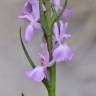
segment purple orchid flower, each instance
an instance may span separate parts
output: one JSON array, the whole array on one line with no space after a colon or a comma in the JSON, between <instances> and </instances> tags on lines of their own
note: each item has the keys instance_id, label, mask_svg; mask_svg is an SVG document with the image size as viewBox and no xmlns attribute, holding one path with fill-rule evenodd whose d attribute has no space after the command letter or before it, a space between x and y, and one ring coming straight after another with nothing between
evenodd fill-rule
<instances>
[{"instance_id":1,"label":"purple orchid flower","mask_svg":"<svg viewBox=\"0 0 96 96\"><path fill-rule=\"evenodd\" d=\"M36 29L37 29L41 31L42 31L41 24L38 22L40 18L40 17L39 13L40 15L39 10L39 1L37 0L28 0L25 4L24 8L23 8L21 16L18 16L18 18L26 20L30 23L29 24L26 29L25 31L25 35L24 38L26 42L27 40L27 42L31 40L33 36L35 28Z\"/></svg>"},{"instance_id":2,"label":"purple orchid flower","mask_svg":"<svg viewBox=\"0 0 96 96\"><path fill-rule=\"evenodd\" d=\"M28 76L26 77L30 77L29 78L34 80L37 81L41 81L45 78L48 78L46 79L50 80L50 76L48 72L47 67L48 67L53 64L50 64L49 59L49 55L47 47L47 44L43 43L41 43L42 54L38 54L40 55L40 62L41 66L39 66L34 69L30 71L27 71L26 75Z\"/></svg>"},{"instance_id":3,"label":"purple orchid flower","mask_svg":"<svg viewBox=\"0 0 96 96\"><path fill-rule=\"evenodd\" d=\"M69 45L65 43L65 40L69 38L71 35L66 33L67 27L68 27L68 23L66 22L64 25L62 21L59 22L60 26L60 29L57 23L54 24L54 33L57 44L54 45L53 55L52 53L53 59L57 62L68 61L72 59L73 55L72 49L68 46Z\"/></svg>"},{"instance_id":4,"label":"purple orchid flower","mask_svg":"<svg viewBox=\"0 0 96 96\"><path fill-rule=\"evenodd\" d=\"M47 66L48 68L50 64L49 59L49 54L47 46L47 43L42 42L41 44L41 48L42 54L40 54L40 61L42 66L46 66L46 69L45 67L44 71L46 75L46 77L49 81L50 80L50 76L48 71L47 68Z\"/></svg>"},{"instance_id":5,"label":"purple orchid flower","mask_svg":"<svg viewBox=\"0 0 96 96\"><path fill-rule=\"evenodd\" d=\"M25 37L24 35L25 41L29 42L27 41L30 41L32 39L34 32L35 29L37 29L41 31L42 31L42 29L40 23L35 20L35 18L33 18L33 16L29 14L27 14L23 16L19 16L19 18L28 20L29 21L29 25L27 27L25 31Z\"/></svg>"}]
</instances>

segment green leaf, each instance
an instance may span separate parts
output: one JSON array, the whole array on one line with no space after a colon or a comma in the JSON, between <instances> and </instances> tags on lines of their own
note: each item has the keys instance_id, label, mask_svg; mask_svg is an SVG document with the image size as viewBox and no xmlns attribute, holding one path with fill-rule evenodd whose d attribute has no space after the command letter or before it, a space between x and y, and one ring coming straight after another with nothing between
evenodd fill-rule
<instances>
[{"instance_id":1,"label":"green leaf","mask_svg":"<svg viewBox=\"0 0 96 96\"><path fill-rule=\"evenodd\" d=\"M29 55L25 46L22 39L21 32L21 26L20 29L20 39L23 50L29 62L33 69L34 68L36 67Z\"/></svg>"}]
</instances>

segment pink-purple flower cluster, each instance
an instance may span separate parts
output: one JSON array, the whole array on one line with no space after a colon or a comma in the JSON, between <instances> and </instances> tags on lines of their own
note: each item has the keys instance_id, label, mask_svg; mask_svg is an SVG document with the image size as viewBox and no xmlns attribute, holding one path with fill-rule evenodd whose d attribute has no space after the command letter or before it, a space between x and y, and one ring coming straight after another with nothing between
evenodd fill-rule
<instances>
[{"instance_id":1,"label":"pink-purple flower cluster","mask_svg":"<svg viewBox=\"0 0 96 96\"><path fill-rule=\"evenodd\" d=\"M40 66L38 66L32 70L31 71L27 71L26 74L28 77L36 81L41 81L45 78L48 78L46 79L50 80L50 76L48 72L47 68L52 66L55 62L57 63L66 61L70 61L72 59L73 55L72 49L69 46L66 42L67 39L71 37L71 35L67 33L68 23L68 19L71 15L72 14L71 10L65 9L62 15L59 20L60 21L55 22L53 26L53 44L52 55L52 59L50 62L49 58L49 54L47 46L47 43L46 42L42 40L41 47L42 51L40 55ZM25 41L30 42L28 41L32 40L35 30L37 30L41 32L43 32L42 25L40 22L40 13L39 4L39 0L27 0L22 10L21 14L22 15L18 17L21 19L23 19L28 21L29 23L27 27L26 28L24 37ZM54 5L54 7L57 13L59 13L57 12L61 9L60 2L61 4L60 0L51 0L52 5ZM43 11L46 11L46 7L43 3L42 7L43 5Z\"/></svg>"}]
</instances>

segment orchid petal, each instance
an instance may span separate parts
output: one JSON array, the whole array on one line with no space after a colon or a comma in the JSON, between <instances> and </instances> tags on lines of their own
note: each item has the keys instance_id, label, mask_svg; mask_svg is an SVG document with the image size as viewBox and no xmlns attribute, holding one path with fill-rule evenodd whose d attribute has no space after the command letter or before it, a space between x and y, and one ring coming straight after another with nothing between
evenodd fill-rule
<instances>
[{"instance_id":1,"label":"orchid petal","mask_svg":"<svg viewBox=\"0 0 96 96\"><path fill-rule=\"evenodd\" d=\"M27 71L26 73L27 77L36 81L40 82L41 81L46 77L44 71L44 67L36 67L36 68L30 71Z\"/></svg>"},{"instance_id":2,"label":"orchid petal","mask_svg":"<svg viewBox=\"0 0 96 96\"><path fill-rule=\"evenodd\" d=\"M31 17L27 15L22 15L17 17L20 19L23 19L29 21L30 22L31 21Z\"/></svg>"},{"instance_id":3,"label":"orchid petal","mask_svg":"<svg viewBox=\"0 0 96 96\"><path fill-rule=\"evenodd\" d=\"M46 63L45 60L46 62L45 56L44 58L43 54L39 54L40 58L41 67L42 65L43 67Z\"/></svg>"},{"instance_id":4,"label":"orchid petal","mask_svg":"<svg viewBox=\"0 0 96 96\"><path fill-rule=\"evenodd\" d=\"M63 41L65 40L63 39L69 39L67 38L71 37L71 35L66 33L68 26L68 22L64 22L66 23L64 25L62 21L59 23L61 24L60 29L60 40Z\"/></svg>"},{"instance_id":5,"label":"orchid petal","mask_svg":"<svg viewBox=\"0 0 96 96\"><path fill-rule=\"evenodd\" d=\"M31 40L33 36L33 33L34 29L32 24L29 24L26 29L24 39L25 37L25 41L27 41L27 42Z\"/></svg>"},{"instance_id":6,"label":"orchid petal","mask_svg":"<svg viewBox=\"0 0 96 96\"><path fill-rule=\"evenodd\" d=\"M64 17L67 18L71 16L72 16L72 10L66 9L64 12Z\"/></svg>"},{"instance_id":7,"label":"orchid petal","mask_svg":"<svg viewBox=\"0 0 96 96\"><path fill-rule=\"evenodd\" d=\"M60 25L60 37L61 37L66 33L68 26L68 22L64 22L66 23L64 25L62 21L60 23L61 27Z\"/></svg>"},{"instance_id":8,"label":"orchid petal","mask_svg":"<svg viewBox=\"0 0 96 96\"><path fill-rule=\"evenodd\" d=\"M40 23L36 22L34 22L34 25L33 25L35 29L39 30L41 33L43 31Z\"/></svg>"},{"instance_id":9,"label":"orchid petal","mask_svg":"<svg viewBox=\"0 0 96 96\"><path fill-rule=\"evenodd\" d=\"M54 23L54 27L53 31L54 29L54 34L57 41L59 41L59 31L57 23Z\"/></svg>"},{"instance_id":10,"label":"orchid petal","mask_svg":"<svg viewBox=\"0 0 96 96\"><path fill-rule=\"evenodd\" d=\"M46 67L44 71L44 72L46 75L47 80L50 81L51 78L49 73Z\"/></svg>"},{"instance_id":11,"label":"orchid petal","mask_svg":"<svg viewBox=\"0 0 96 96\"><path fill-rule=\"evenodd\" d=\"M32 13L32 6L30 2L29 1L29 0L25 3L23 10L22 8L22 13Z\"/></svg>"},{"instance_id":12,"label":"orchid petal","mask_svg":"<svg viewBox=\"0 0 96 96\"><path fill-rule=\"evenodd\" d=\"M63 34L64 36L65 32L64 25L62 21L60 21L60 36L61 38Z\"/></svg>"},{"instance_id":13,"label":"orchid petal","mask_svg":"<svg viewBox=\"0 0 96 96\"><path fill-rule=\"evenodd\" d=\"M65 43L64 46L63 44L65 51L64 49L65 53L64 52L65 56L65 60L67 61L68 59L68 61L72 60L73 54L73 52L71 48Z\"/></svg>"},{"instance_id":14,"label":"orchid petal","mask_svg":"<svg viewBox=\"0 0 96 96\"><path fill-rule=\"evenodd\" d=\"M72 14L72 10L66 9L65 10L61 18L62 19L64 20L62 21L68 20L70 16L71 18Z\"/></svg>"},{"instance_id":15,"label":"orchid petal","mask_svg":"<svg viewBox=\"0 0 96 96\"><path fill-rule=\"evenodd\" d=\"M53 3L55 7L56 11L58 11L60 7L60 0L53 0Z\"/></svg>"},{"instance_id":16,"label":"orchid petal","mask_svg":"<svg viewBox=\"0 0 96 96\"><path fill-rule=\"evenodd\" d=\"M34 17L36 21L40 19L40 18L39 5L39 0L31 0L32 8L33 9L32 12Z\"/></svg>"},{"instance_id":17,"label":"orchid petal","mask_svg":"<svg viewBox=\"0 0 96 96\"><path fill-rule=\"evenodd\" d=\"M49 53L47 48L47 44L42 42L41 44L42 54L43 55L45 59L43 60L45 60L44 63L47 64L49 63Z\"/></svg>"},{"instance_id":18,"label":"orchid petal","mask_svg":"<svg viewBox=\"0 0 96 96\"><path fill-rule=\"evenodd\" d=\"M71 37L71 35L69 34L63 34L65 35L61 38L63 38L67 39Z\"/></svg>"},{"instance_id":19,"label":"orchid petal","mask_svg":"<svg viewBox=\"0 0 96 96\"><path fill-rule=\"evenodd\" d=\"M60 45L60 46L56 48L53 52L53 57L56 62L60 62L64 60L64 55L63 57L64 53L63 55L64 51L64 49L63 45Z\"/></svg>"}]
</instances>

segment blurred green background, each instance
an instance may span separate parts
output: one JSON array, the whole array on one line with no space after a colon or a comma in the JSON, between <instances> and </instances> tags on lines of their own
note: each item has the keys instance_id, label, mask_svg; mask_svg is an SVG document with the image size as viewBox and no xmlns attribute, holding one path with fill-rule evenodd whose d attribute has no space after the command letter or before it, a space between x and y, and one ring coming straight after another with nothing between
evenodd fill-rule
<instances>
[{"instance_id":1,"label":"blurred green background","mask_svg":"<svg viewBox=\"0 0 96 96\"><path fill-rule=\"evenodd\" d=\"M57 87L56 96L96 96L96 0L69 0L68 4L68 8L73 10L73 14L69 21L69 28L68 30L72 36L69 42L73 49L75 54L73 59L71 62L59 64L57 66ZM23 26L22 28L24 29L24 22L18 20L17 17L20 13L21 5L22 7L25 1L21 0L1 0L0 3L0 96L20 96L22 91L23 93L24 91L25 95L26 96L47 96L47 93L45 89L41 83L38 83L30 80L25 77L24 72L27 70L31 69L31 68L22 50L19 38L19 34L18 29L19 31L19 26ZM39 32L35 32L34 38L32 42L31 43L26 45L29 50L31 56L36 64L39 64L39 58L38 53L40 49L40 43L41 35Z\"/></svg>"}]
</instances>

